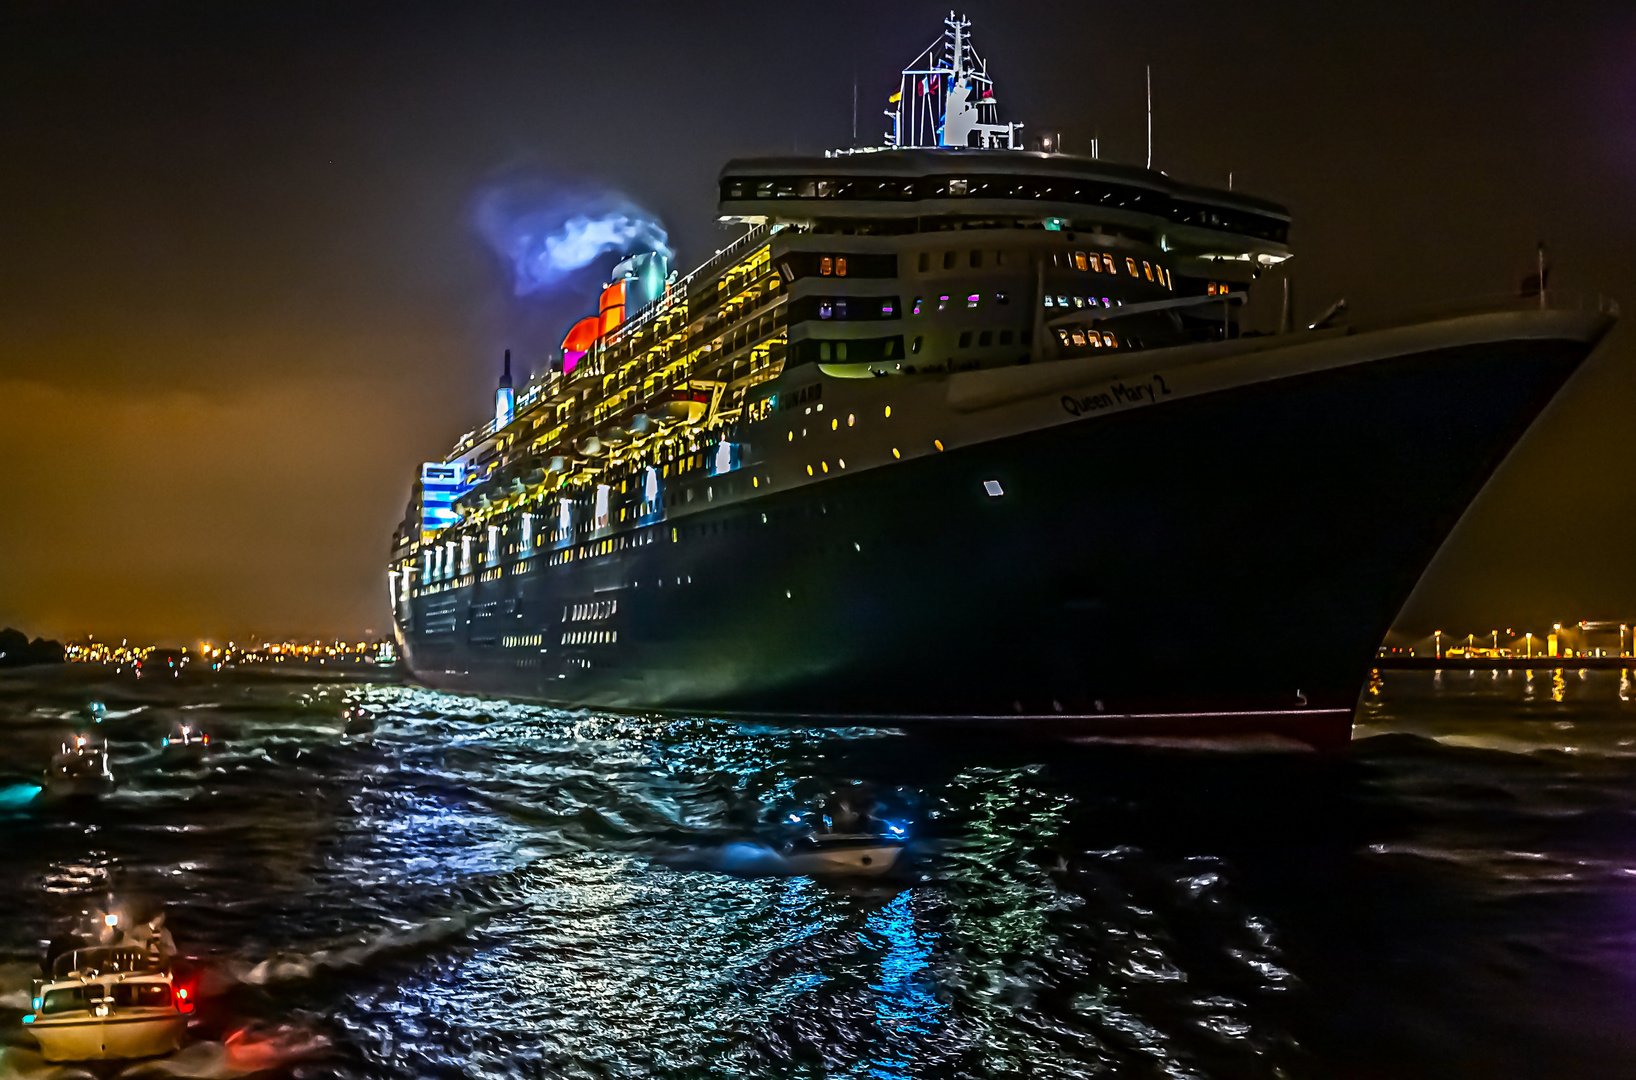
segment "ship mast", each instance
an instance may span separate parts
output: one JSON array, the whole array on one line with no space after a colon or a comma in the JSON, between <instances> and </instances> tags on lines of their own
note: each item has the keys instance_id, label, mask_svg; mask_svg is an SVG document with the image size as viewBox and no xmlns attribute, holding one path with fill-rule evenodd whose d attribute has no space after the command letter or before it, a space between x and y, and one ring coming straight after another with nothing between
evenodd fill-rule
<instances>
[{"instance_id":1,"label":"ship mast","mask_svg":"<svg viewBox=\"0 0 1636 1080\"><path fill-rule=\"evenodd\" d=\"M972 146L972 136L977 136L976 146L989 149L1021 149L1018 138L1022 123L999 123L993 80L987 75L986 64L970 44L969 20L952 12L945 20L946 32L901 73L899 90L889 101L892 107L885 112L893 127L884 137L887 148L947 147L964 148Z\"/></svg>"}]
</instances>

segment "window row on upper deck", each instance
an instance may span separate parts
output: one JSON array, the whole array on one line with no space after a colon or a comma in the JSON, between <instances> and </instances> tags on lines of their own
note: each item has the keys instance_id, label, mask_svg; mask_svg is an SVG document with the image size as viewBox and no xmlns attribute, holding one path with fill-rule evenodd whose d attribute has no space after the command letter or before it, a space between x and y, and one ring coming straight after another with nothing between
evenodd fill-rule
<instances>
[{"instance_id":1,"label":"window row on upper deck","mask_svg":"<svg viewBox=\"0 0 1636 1080\"><path fill-rule=\"evenodd\" d=\"M728 177L721 182L721 201L785 199L904 201L951 198L1024 199L1114 207L1164 218L1179 223L1228 231L1278 243L1286 241L1289 222L1248 209L1217 206L1179 198L1162 191L1106 181L1043 177L974 176L965 178L947 177L898 178Z\"/></svg>"}]
</instances>

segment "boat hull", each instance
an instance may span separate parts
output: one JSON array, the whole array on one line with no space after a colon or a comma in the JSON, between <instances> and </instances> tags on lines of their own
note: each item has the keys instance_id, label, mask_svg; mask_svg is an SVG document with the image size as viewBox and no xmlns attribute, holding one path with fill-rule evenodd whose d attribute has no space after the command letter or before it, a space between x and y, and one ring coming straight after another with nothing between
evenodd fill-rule
<instances>
[{"instance_id":1,"label":"boat hull","mask_svg":"<svg viewBox=\"0 0 1636 1080\"><path fill-rule=\"evenodd\" d=\"M114 1015L106 1017L76 1017L72 1019L40 1019L28 1027L40 1045L42 1057L53 1062L111 1059L128 1059L150 1057L173 1052L179 1049L186 1029L186 1017L171 1010L161 1014L149 1016Z\"/></svg>"},{"instance_id":2,"label":"boat hull","mask_svg":"<svg viewBox=\"0 0 1636 1080\"><path fill-rule=\"evenodd\" d=\"M400 638L412 673L431 687L519 696L574 706L768 716L799 722L992 723L1055 735L1167 742L1198 739L1333 746L1348 741L1353 711L1382 636L1465 508L1606 329L1461 343L1264 379L1131 411L1089 414L693 514L626 551L420 597Z\"/></svg>"},{"instance_id":3,"label":"boat hull","mask_svg":"<svg viewBox=\"0 0 1636 1080\"><path fill-rule=\"evenodd\" d=\"M783 857L790 873L800 876L820 877L871 877L885 875L894 869L903 851L902 845L877 844L869 845L826 847L792 851Z\"/></svg>"}]
</instances>

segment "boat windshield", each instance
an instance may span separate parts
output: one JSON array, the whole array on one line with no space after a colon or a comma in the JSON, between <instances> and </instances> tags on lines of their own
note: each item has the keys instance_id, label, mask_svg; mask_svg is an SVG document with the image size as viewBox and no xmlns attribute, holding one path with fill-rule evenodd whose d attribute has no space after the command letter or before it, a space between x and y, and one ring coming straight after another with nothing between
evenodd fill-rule
<instances>
[{"instance_id":1,"label":"boat windshield","mask_svg":"<svg viewBox=\"0 0 1636 1080\"><path fill-rule=\"evenodd\" d=\"M75 971L118 972L157 971L163 967L158 958L144 949L125 946L106 946L76 950L57 957L52 965L52 976L59 979Z\"/></svg>"},{"instance_id":2,"label":"boat windshield","mask_svg":"<svg viewBox=\"0 0 1636 1080\"><path fill-rule=\"evenodd\" d=\"M81 986L71 986L47 991L43 997L40 1012L47 1015L71 1011L81 1010L87 1007L86 988ZM101 987L96 988L100 993Z\"/></svg>"},{"instance_id":3,"label":"boat windshield","mask_svg":"<svg viewBox=\"0 0 1636 1080\"><path fill-rule=\"evenodd\" d=\"M158 1007L169 1007L172 1003L170 988L163 983L119 983L112 987L112 995L115 1006Z\"/></svg>"}]
</instances>

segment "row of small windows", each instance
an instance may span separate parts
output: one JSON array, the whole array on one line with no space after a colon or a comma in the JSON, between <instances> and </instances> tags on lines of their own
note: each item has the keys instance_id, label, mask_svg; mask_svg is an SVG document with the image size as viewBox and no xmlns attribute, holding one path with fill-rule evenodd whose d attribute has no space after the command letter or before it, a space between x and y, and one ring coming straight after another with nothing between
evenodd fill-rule
<instances>
[{"instance_id":1,"label":"row of small windows","mask_svg":"<svg viewBox=\"0 0 1636 1080\"><path fill-rule=\"evenodd\" d=\"M1113 333L1105 331L1101 332L1076 329L1057 329L1056 334L1063 347L1084 347L1088 345L1097 348L1105 347L1114 348L1118 347L1118 340Z\"/></svg>"},{"instance_id":2,"label":"row of small windows","mask_svg":"<svg viewBox=\"0 0 1636 1080\"><path fill-rule=\"evenodd\" d=\"M617 599L597 602L577 604L565 609L564 622L606 619L617 613Z\"/></svg>"},{"instance_id":3,"label":"row of small windows","mask_svg":"<svg viewBox=\"0 0 1636 1080\"><path fill-rule=\"evenodd\" d=\"M1119 261L1110 253L1075 251L1058 253L1053 256L1054 262L1082 272L1110 273L1116 276L1119 272ZM1155 282L1173 290L1173 282L1167 270L1161 266L1156 267L1148 261L1141 261L1141 271L1137 270L1137 260L1130 255L1123 259L1128 276L1143 278L1151 282Z\"/></svg>"},{"instance_id":4,"label":"row of small windows","mask_svg":"<svg viewBox=\"0 0 1636 1080\"><path fill-rule=\"evenodd\" d=\"M1012 345L1014 338L1014 330L1005 329L998 331L996 342L996 331L986 330L976 332L976 344L978 348L989 347L997 343L1001 347ZM965 331L958 336L958 348L972 348L974 331ZM1024 330L1015 335L1017 343L1027 347L1031 342L1031 331ZM921 339L916 337L913 351L918 353Z\"/></svg>"},{"instance_id":5,"label":"row of small windows","mask_svg":"<svg viewBox=\"0 0 1636 1080\"><path fill-rule=\"evenodd\" d=\"M561 645L608 644L617 643L618 630L603 630L599 631L578 631L562 634Z\"/></svg>"},{"instance_id":6,"label":"row of small windows","mask_svg":"<svg viewBox=\"0 0 1636 1080\"><path fill-rule=\"evenodd\" d=\"M1054 301L1052 296L1046 295L1043 299L1043 308L1074 308L1097 307L1111 308L1117 306L1113 301L1106 297L1101 298L1100 303L1095 296L1090 297L1059 295L1055 296Z\"/></svg>"},{"instance_id":7,"label":"row of small windows","mask_svg":"<svg viewBox=\"0 0 1636 1080\"><path fill-rule=\"evenodd\" d=\"M787 283L805 277L892 278L897 276L897 256L893 254L850 253L845 255L808 252L791 252L779 259L778 272Z\"/></svg>"},{"instance_id":8,"label":"row of small windows","mask_svg":"<svg viewBox=\"0 0 1636 1080\"><path fill-rule=\"evenodd\" d=\"M1252 210L1209 205L1176 198L1163 191L1101 181L1031 177L978 176L965 178L800 178L796 177L724 178L720 191L722 200L802 198L900 201L933 198L1033 199L1116 207L1162 217L1181 223L1228 230L1281 243L1287 238L1288 221Z\"/></svg>"},{"instance_id":9,"label":"row of small windows","mask_svg":"<svg viewBox=\"0 0 1636 1080\"><path fill-rule=\"evenodd\" d=\"M502 637L502 647L511 648L538 647L544 644L544 635L534 634L536 635L507 635Z\"/></svg>"},{"instance_id":10,"label":"row of small windows","mask_svg":"<svg viewBox=\"0 0 1636 1080\"><path fill-rule=\"evenodd\" d=\"M956 269L959 259L959 252L952 250L945 250L941 256L941 267L945 270ZM984 262L984 252L978 248L968 251L967 266L972 269L981 269ZM918 254L917 270L921 273L928 273L931 268L932 253L923 251ZM998 250L993 253L993 265L999 267L1007 265L1006 252Z\"/></svg>"},{"instance_id":11,"label":"row of small windows","mask_svg":"<svg viewBox=\"0 0 1636 1080\"><path fill-rule=\"evenodd\" d=\"M882 339L845 341L815 341L798 342L790 353L799 362L806 362L812 358L811 349L816 346L816 359L821 362L865 362L904 358L901 336Z\"/></svg>"},{"instance_id":12,"label":"row of small windows","mask_svg":"<svg viewBox=\"0 0 1636 1080\"><path fill-rule=\"evenodd\" d=\"M1084 272L1119 274L1119 261L1112 253L1102 252L1073 251L1052 253L1053 264ZM1173 288L1173 283L1167 271L1144 260L1139 271L1135 257L1125 256L1124 261L1127 274ZM967 254L966 264L969 269L981 269L984 262L984 251L972 248ZM947 249L941 255L941 265L944 270L956 269L960 253ZM919 252L917 266L919 273L930 273L933 252ZM998 267L1006 265L1006 252L998 250L993 253L993 264Z\"/></svg>"},{"instance_id":13,"label":"row of small windows","mask_svg":"<svg viewBox=\"0 0 1636 1080\"><path fill-rule=\"evenodd\" d=\"M963 302L967 309L974 309L979 307L982 299L981 293L973 293L965 297ZM917 296L912 303L910 314L916 316L921 315L925 309L926 305L925 300ZM937 311L947 310L951 303L951 295L945 294L935 298ZM1009 305L1009 295L1003 291L994 293L994 302L999 305ZM954 304L960 304L961 300L955 299Z\"/></svg>"},{"instance_id":14,"label":"row of small windows","mask_svg":"<svg viewBox=\"0 0 1636 1080\"><path fill-rule=\"evenodd\" d=\"M798 299L790 304L789 321L800 322L816 318L820 320L845 320L864 321L882 319L894 319L899 317L900 305L897 297L841 297L817 296Z\"/></svg>"},{"instance_id":15,"label":"row of small windows","mask_svg":"<svg viewBox=\"0 0 1636 1080\"><path fill-rule=\"evenodd\" d=\"M976 345L980 348L991 347L996 344L1002 347L1009 346L1015 343L1026 347L1031 344L1031 331L1027 330L1016 332L1010 329L1004 329L997 332L990 330L961 332L958 338L958 347L963 349L972 347L975 332ZM917 336L911 340L910 354L920 354L924 341L923 336Z\"/></svg>"}]
</instances>

